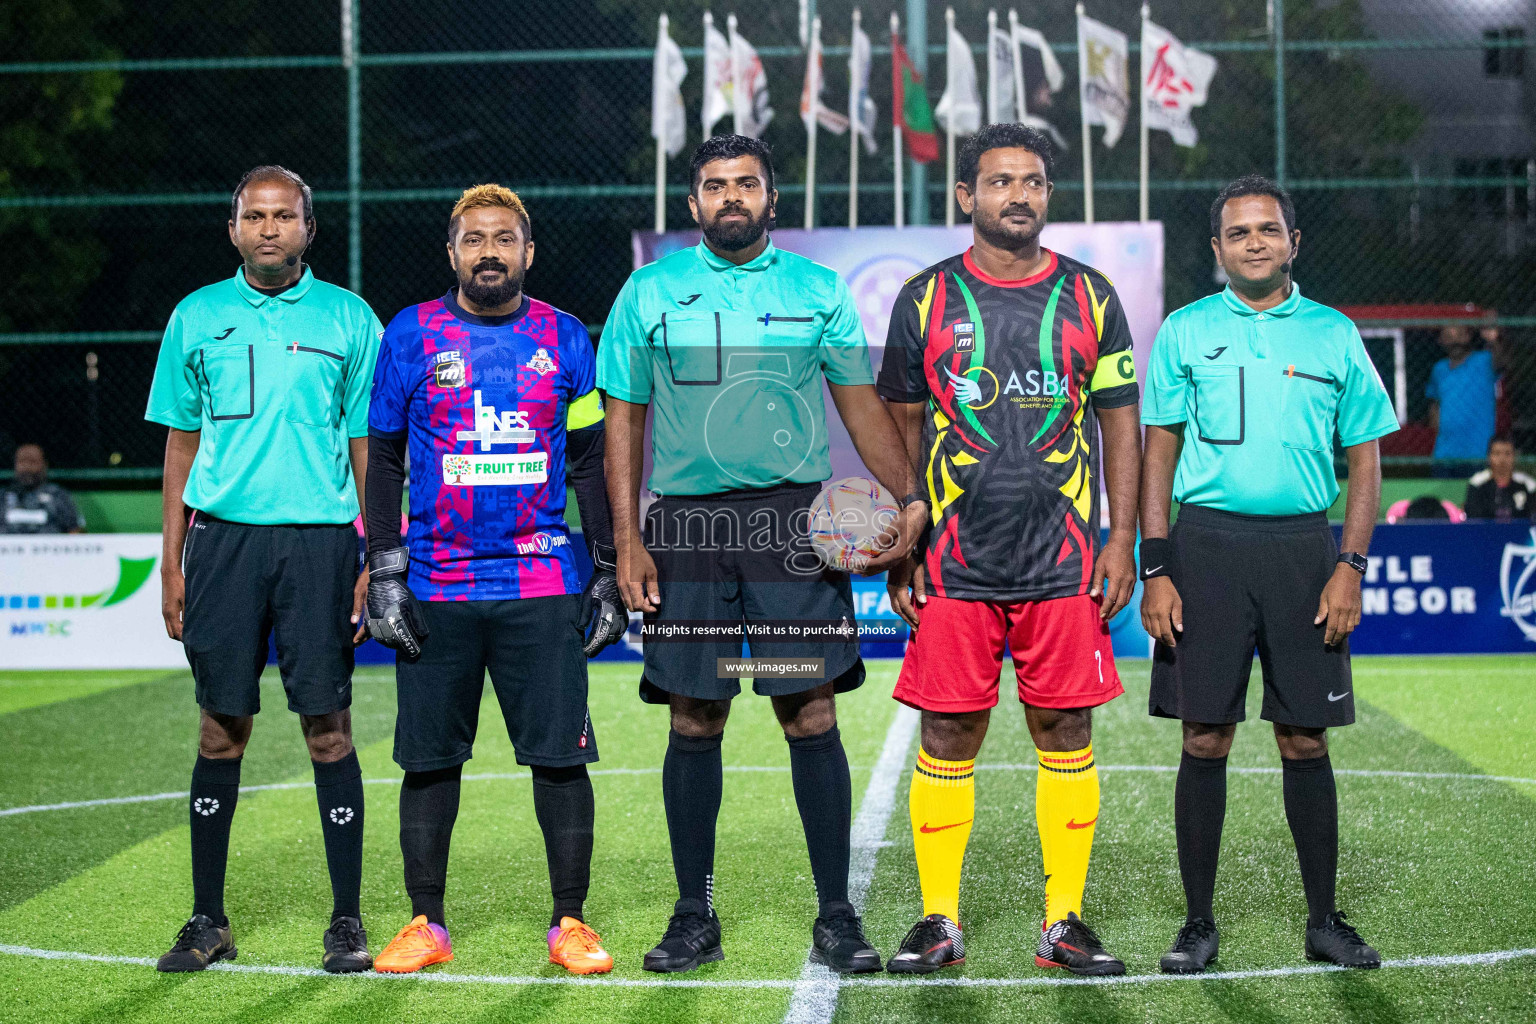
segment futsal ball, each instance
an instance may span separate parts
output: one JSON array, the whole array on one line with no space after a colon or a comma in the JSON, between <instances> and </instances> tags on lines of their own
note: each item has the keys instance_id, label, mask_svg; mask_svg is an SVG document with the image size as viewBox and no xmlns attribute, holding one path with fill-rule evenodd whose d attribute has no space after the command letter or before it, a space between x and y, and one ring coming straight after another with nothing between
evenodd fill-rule
<instances>
[{"instance_id":1,"label":"futsal ball","mask_svg":"<svg viewBox=\"0 0 1536 1024\"><path fill-rule=\"evenodd\" d=\"M892 495L876 481L861 477L850 477L827 484L811 505L809 528L811 542L817 553L830 568L844 571L859 570L880 551L877 539L899 512Z\"/></svg>"}]
</instances>

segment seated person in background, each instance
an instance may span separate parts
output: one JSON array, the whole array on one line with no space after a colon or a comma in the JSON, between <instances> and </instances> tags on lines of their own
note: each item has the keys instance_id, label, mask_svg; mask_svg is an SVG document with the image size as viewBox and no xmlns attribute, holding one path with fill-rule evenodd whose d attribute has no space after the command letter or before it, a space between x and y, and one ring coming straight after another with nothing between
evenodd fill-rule
<instances>
[{"instance_id":1,"label":"seated person in background","mask_svg":"<svg viewBox=\"0 0 1536 1024\"><path fill-rule=\"evenodd\" d=\"M1516 450L1512 441L1506 437L1494 437L1487 446L1487 467L1468 479L1464 506L1469 519L1517 520L1531 519L1536 511L1536 479L1515 470Z\"/></svg>"},{"instance_id":2,"label":"seated person in background","mask_svg":"<svg viewBox=\"0 0 1536 1024\"><path fill-rule=\"evenodd\" d=\"M1426 390L1430 402L1429 423L1436 434L1433 456L1436 460L1473 460L1481 458L1494 434L1495 420L1496 372L1492 353L1485 349L1473 350L1473 328L1461 324L1442 327L1438 341L1447 356L1434 364Z\"/></svg>"},{"instance_id":3,"label":"seated person in background","mask_svg":"<svg viewBox=\"0 0 1536 1024\"><path fill-rule=\"evenodd\" d=\"M1455 523L1466 522L1467 515L1455 504L1447 500L1439 499L1431 495L1424 495L1414 499L1400 499L1388 508L1385 518L1388 525L1404 521L1439 521Z\"/></svg>"},{"instance_id":4,"label":"seated person in background","mask_svg":"<svg viewBox=\"0 0 1536 1024\"><path fill-rule=\"evenodd\" d=\"M4 516L0 523L0 534L84 533L85 521L70 494L64 488L46 481L48 465L42 449L38 444L23 444L16 448L13 479L0 498Z\"/></svg>"}]
</instances>

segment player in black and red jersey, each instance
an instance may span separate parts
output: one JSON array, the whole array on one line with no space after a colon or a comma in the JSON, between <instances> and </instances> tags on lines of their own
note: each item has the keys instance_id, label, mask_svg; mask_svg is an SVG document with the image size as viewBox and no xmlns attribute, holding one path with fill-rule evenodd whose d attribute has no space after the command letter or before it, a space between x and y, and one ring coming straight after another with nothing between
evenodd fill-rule
<instances>
[{"instance_id":1,"label":"player in black and red jersey","mask_svg":"<svg viewBox=\"0 0 1536 1024\"><path fill-rule=\"evenodd\" d=\"M1109 281L1098 271L1039 246L1051 190L1052 144L1042 133L1014 123L988 126L965 143L955 193L973 222L974 247L912 277L896 299L879 384L927 486L933 521L928 541L889 581L893 605L916 629L894 697L922 711L922 742L909 802L925 911L887 966L892 972L925 973L964 960L958 909L960 871L974 810L974 763L996 702L1004 642L1012 649L1021 700L1039 758L1036 810L1044 863L1046 908L1035 962L1091 976L1125 972L1079 917L1100 793L1091 743L1091 710L1122 693L1106 623L1131 597L1140 440L1132 343L1125 315ZM1102 431L1111 527L1108 541L1099 543L1099 438Z\"/></svg>"}]
</instances>

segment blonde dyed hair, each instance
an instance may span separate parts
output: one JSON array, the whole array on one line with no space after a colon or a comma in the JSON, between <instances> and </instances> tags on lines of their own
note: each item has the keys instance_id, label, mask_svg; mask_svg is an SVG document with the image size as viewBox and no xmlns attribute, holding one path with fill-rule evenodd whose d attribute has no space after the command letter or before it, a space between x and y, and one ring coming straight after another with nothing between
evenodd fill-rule
<instances>
[{"instance_id":1,"label":"blonde dyed hair","mask_svg":"<svg viewBox=\"0 0 1536 1024\"><path fill-rule=\"evenodd\" d=\"M487 183L472 186L464 190L454 206L450 216L449 233L450 246L456 242L461 218L469 210L479 208L503 208L513 211L522 221L526 241L531 241L531 219L522 201L515 192L499 184Z\"/></svg>"}]
</instances>

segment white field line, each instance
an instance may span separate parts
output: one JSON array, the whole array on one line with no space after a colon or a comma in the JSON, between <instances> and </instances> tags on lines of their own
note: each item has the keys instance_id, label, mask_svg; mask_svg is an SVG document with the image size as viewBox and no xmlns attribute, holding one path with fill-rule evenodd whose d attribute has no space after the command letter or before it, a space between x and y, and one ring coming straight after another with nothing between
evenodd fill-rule
<instances>
[{"instance_id":1,"label":"white field line","mask_svg":"<svg viewBox=\"0 0 1536 1024\"><path fill-rule=\"evenodd\" d=\"M185 799L191 795L186 791L171 792L23 806L0 809L0 817L30 813L70 810L94 807ZM268 791L277 791L313 788L313 782L288 782L239 787L241 794ZM590 770L589 774L595 776L656 775L662 773L659 768L615 768ZM525 772L511 773L479 773L462 775L462 781L527 780L532 776ZM724 766L726 772L767 773L789 772L788 766ZM402 781L397 778L364 780L364 785L399 786Z\"/></svg>"},{"instance_id":2,"label":"white field line","mask_svg":"<svg viewBox=\"0 0 1536 1024\"><path fill-rule=\"evenodd\" d=\"M1348 769L1335 768L1336 776L1457 781L1536 785L1536 778L1467 773ZM149 794L0 808L0 818L23 814L184 799L191 795L186 791ZM1099 765L1101 772L1133 772L1176 773L1179 767L1166 765ZM592 776L657 775L662 771L658 768L615 768L590 770ZM312 782L288 782L240 787L241 793L312 788ZM532 777L527 773L479 773L463 775L463 781L526 780ZM727 766L725 772L756 773L783 773L789 770L787 766ZM1037 764L977 764L979 771L1035 771ZM1280 774L1280 767L1228 767L1229 773L1256 775ZM400 779L367 779L363 784L399 786Z\"/></svg>"},{"instance_id":3,"label":"white field line","mask_svg":"<svg viewBox=\"0 0 1536 1024\"><path fill-rule=\"evenodd\" d=\"M900 704L885 737L881 753L869 781L851 830L851 849L849 879L849 900L857 907L863 906L875 869L879 850L887 845L884 838L895 803L895 794L903 770L910 760L909 751L920 720L919 712ZM791 995L784 1019L785 1024L829 1024L836 1012L840 977L825 967L812 963L808 957Z\"/></svg>"},{"instance_id":4,"label":"white field line","mask_svg":"<svg viewBox=\"0 0 1536 1024\"><path fill-rule=\"evenodd\" d=\"M318 968L221 962L207 969L214 972L332 979L341 984L381 981L516 986L568 985L586 987L712 989L796 989L803 983L796 979L753 979L617 978L610 976L516 976L421 972L405 975L365 972L353 975L332 975ZM1290 977L1347 971L1329 964L1185 975L1150 974L1100 978L1050 976L1019 978L918 977L866 976L843 979L840 985L853 988L1049 988L1061 986L1116 986L1187 982L1234 981ZM1482 967L1536 956L1536 947L1471 954L1416 957L1382 961L1381 969ZM154 967L155 958L106 955L36 948L23 945L0 944L0 955L56 961Z\"/></svg>"}]
</instances>

